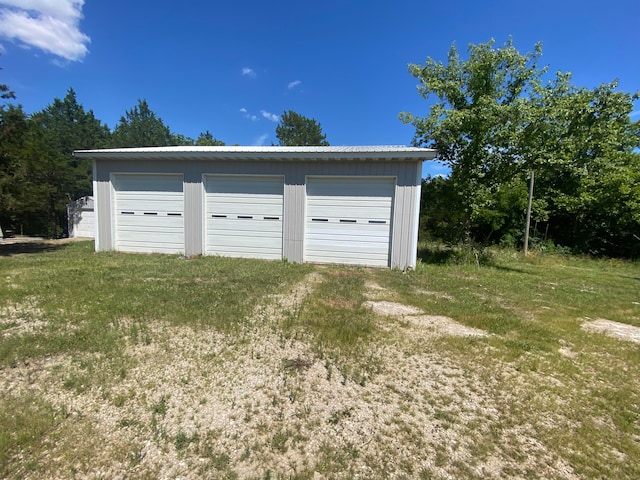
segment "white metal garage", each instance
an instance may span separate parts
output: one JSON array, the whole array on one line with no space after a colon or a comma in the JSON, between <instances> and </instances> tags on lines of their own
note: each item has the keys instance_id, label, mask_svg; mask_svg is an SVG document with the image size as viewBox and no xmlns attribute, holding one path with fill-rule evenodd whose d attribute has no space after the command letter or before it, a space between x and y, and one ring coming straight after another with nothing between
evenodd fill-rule
<instances>
[{"instance_id":1,"label":"white metal garage","mask_svg":"<svg viewBox=\"0 0 640 480\"><path fill-rule=\"evenodd\" d=\"M206 175L205 179L206 205L205 254L226 256L281 260L283 255L283 206L284 178L280 176L222 175Z\"/></svg>"},{"instance_id":2,"label":"white metal garage","mask_svg":"<svg viewBox=\"0 0 640 480\"><path fill-rule=\"evenodd\" d=\"M305 226L305 261L324 263L336 263L377 266L388 266L389 262L392 212L395 187L395 178L381 177L307 177L307 204Z\"/></svg>"},{"instance_id":3,"label":"white metal garage","mask_svg":"<svg viewBox=\"0 0 640 480\"><path fill-rule=\"evenodd\" d=\"M114 221L115 249L124 252L132 252L185 253L184 233L184 208L183 175L146 174L113 174Z\"/></svg>"},{"instance_id":4,"label":"white metal garage","mask_svg":"<svg viewBox=\"0 0 640 480\"><path fill-rule=\"evenodd\" d=\"M407 269L416 266L422 161L435 158L436 150L398 146L169 146L76 151L76 157L93 161L96 226L95 247L97 251L113 250L178 253L188 256L211 255L287 260L294 262L342 263Z\"/></svg>"}]
</instances>

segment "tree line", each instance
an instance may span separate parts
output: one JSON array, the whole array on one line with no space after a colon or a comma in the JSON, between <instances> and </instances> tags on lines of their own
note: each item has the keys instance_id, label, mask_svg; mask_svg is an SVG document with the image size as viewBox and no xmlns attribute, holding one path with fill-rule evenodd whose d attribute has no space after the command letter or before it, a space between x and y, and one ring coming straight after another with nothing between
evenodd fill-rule
<instances>
[{"instance_id":1,"label":"tree line","mask_svg":"<svg viewBox=\"0 0 640 480\"><path fill-rule=\"evenodd\" d=\"M92 194L92 166L90 162L76 159L72 154L74 150L108 148L180 146L222 146L226 144L207 130L194 139L174 132L151 109L144 98L124 114L112 131L94 115L93 110L86 110L78 101L75 91L70 87L63 99L56 99L41 111L28 115L19 104L14 104L15 95L7 85L0 85L0 94L4 102L0 107L0 225L4 231L14 231L19 234L57 238L67 234L66 205L75 199ZM276 133L281 145L314 144L328 145L318 123L292 111L284 112Z\"/></svg>"},{"instance_id":2,"label":"tree line","mask_svg":"<svg viewBox=\"0 0 640 480\"><path fill-rule=\"evenodd\" d=\"M497 48L493 41L468 47L467 58L463 60L454 44L445 63L428 58L425 64L411 64L408 71L419 81L419 94L430 102L426 117L403 112L399 120L415 126L414 145L438 149L438 159L451 169L448 177L428 177L422 181L421 237L465 245L488 244L522 247L530 177L536 174L531 221L534 247L633 258L640 257L640 121L632 121L631 114L639 93L620 92L616 81L590 89L573 85L570 73L549 74L548 68L538 65L543 50L539 43L532 52L521 54L510 41ZM67 202L92 193L92 166L71 156L74 149L183 145L225 145L206 130L195 139L172 132L143 99L121 117L113 131L78 103L75 92L70 88L63 100L56 99L42 111L29 115L11 101L16 98L7 85L0 85L0 223L3 228L11 227L19 233L57 237L65 234ZM290 110L283 113L275 133L280 145L329 145L320 123Z\"/></svg>"},{"instance_id":3,"label":"tree line","mask_svg":"<svg viewBox=\"0 0 640 480\"><path fill-rule=\"evenodd\" d=\"M550 77L547 67L538 66L543 49L539 43L531 53L520 54L510 40L497 49L492 42L469 46L467 59L463 60L453 44L446 63L428 58L425 64L409 65L409 71L419 82L419 95L433 102L426 117L401 112L399 119L416 127L413 145L438 148L438 158L452 170L447 178L436 177L423 180L421 226L424 236L452 243L522 246L530 178L533 171L535 178L531 223L533 242L541 248L567 250L571 252L638 258L640 250L640 122L630 119L638 95L619 91L617 82L607 83L591 89L573 86L570 73L559 72Z\"/></svg>"}]
</instances>

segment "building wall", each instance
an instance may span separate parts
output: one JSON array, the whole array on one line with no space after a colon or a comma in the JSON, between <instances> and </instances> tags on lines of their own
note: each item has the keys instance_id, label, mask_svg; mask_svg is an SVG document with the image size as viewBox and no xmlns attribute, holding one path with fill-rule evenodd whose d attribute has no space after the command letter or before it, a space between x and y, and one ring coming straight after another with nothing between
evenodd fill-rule
<instances>
[{"instance_id":1,"label":"building wall","mask_svg":"<svg viewBox=\"0 0 640 480\"><path fill-rule=\"evenodd\" d=\"M182 174L184 178L185 212L185 256L197 255L203 253L204 197L203 174L231 174L276 175L284 176L283 256L293 262L302 262L304 253L304 232L306 204L306 177L311 176L383 176L396 178L396 186L393 211L390 264L392 268L404 269L415 266L416 260L418 215L421 181L421 161L415 161L290 161L228 161L176 160L149 161L99 160L95 162L94 175L94 189L96 220L99 224L96 235L96 250L111 250L115 248L113 228L113 197L111 178L114 173L165 173Z\"/></svg>"}]
</instances>

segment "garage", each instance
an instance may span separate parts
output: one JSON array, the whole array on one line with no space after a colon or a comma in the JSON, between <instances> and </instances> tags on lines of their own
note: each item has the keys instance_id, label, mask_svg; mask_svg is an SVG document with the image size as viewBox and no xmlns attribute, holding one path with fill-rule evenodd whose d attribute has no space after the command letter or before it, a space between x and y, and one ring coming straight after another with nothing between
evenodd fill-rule
<instances>
[{"instance_id":1,"label":"garage","mask_svg":"<svg viewBox=\"0 0 640 480\"><path fill-rule=\"evenodd\" d=\"M122 252L167 253L185 253L184 233L184 200L182 175L114 174L113 181L115 249Z\"/></svg>"},{"instance_id":2,"label":"garage","mask_svg":"<svg viewBox=\"0 0 640 480\"><path fill-rule=\"evenodd\" d=\"M76 157L92 161L94 178L95 244L96 251L109 251L179 253L191 258L201 255L252 258L294 262L335 263L403 269L414 268L417 263L422 162L436 157L436 150L404 146L188 146L144 147L75 151Z\"/></svg>"},{"instance_id":3,"label":"garage","mask_svg":"<svg viewBox=\"0 0 640 480\"><path fill-rule=\"evenodd\" d=\"M206 231L205 254L212 255L280 260L283 255L283 208L284 178L280 176L222 175L206 175L205 180L206 202Z\"/></svg>"},{"instance_id":4,"label":"garage","mask_svg":"<svg viewBox=\"0 0 640 480\"><path fill-rule=\"evenodd\" d=\"M317 263L334 263L379 266L389 266L392 211L395 186L395 178L379 177L307 177L307 203L305 227L305 261Z\"/></svg>"}]
</instances>

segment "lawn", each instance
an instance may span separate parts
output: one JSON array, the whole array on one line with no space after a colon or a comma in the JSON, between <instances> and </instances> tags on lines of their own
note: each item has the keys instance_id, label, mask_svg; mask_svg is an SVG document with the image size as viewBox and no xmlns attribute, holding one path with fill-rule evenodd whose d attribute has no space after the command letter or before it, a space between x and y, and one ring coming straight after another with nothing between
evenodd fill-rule
<instances>
[{"instance_id":1,"label":"lawn","mask_svg":"<svg viewBox=\"0 0 640 480\"><path fill-rule=\"evenodd\" d=\"M13 248L0 244L0 477L5 478L335 478L640 478L640 345L583 328L599 318L640 328L640 267L639 263L535 254L525 260L514 251L495 251L469 264L443 248L423 251L424 262L411 272L208 257L188 259L177 256L94 253L92 241Z\"/></svg>"}]
</instances>

